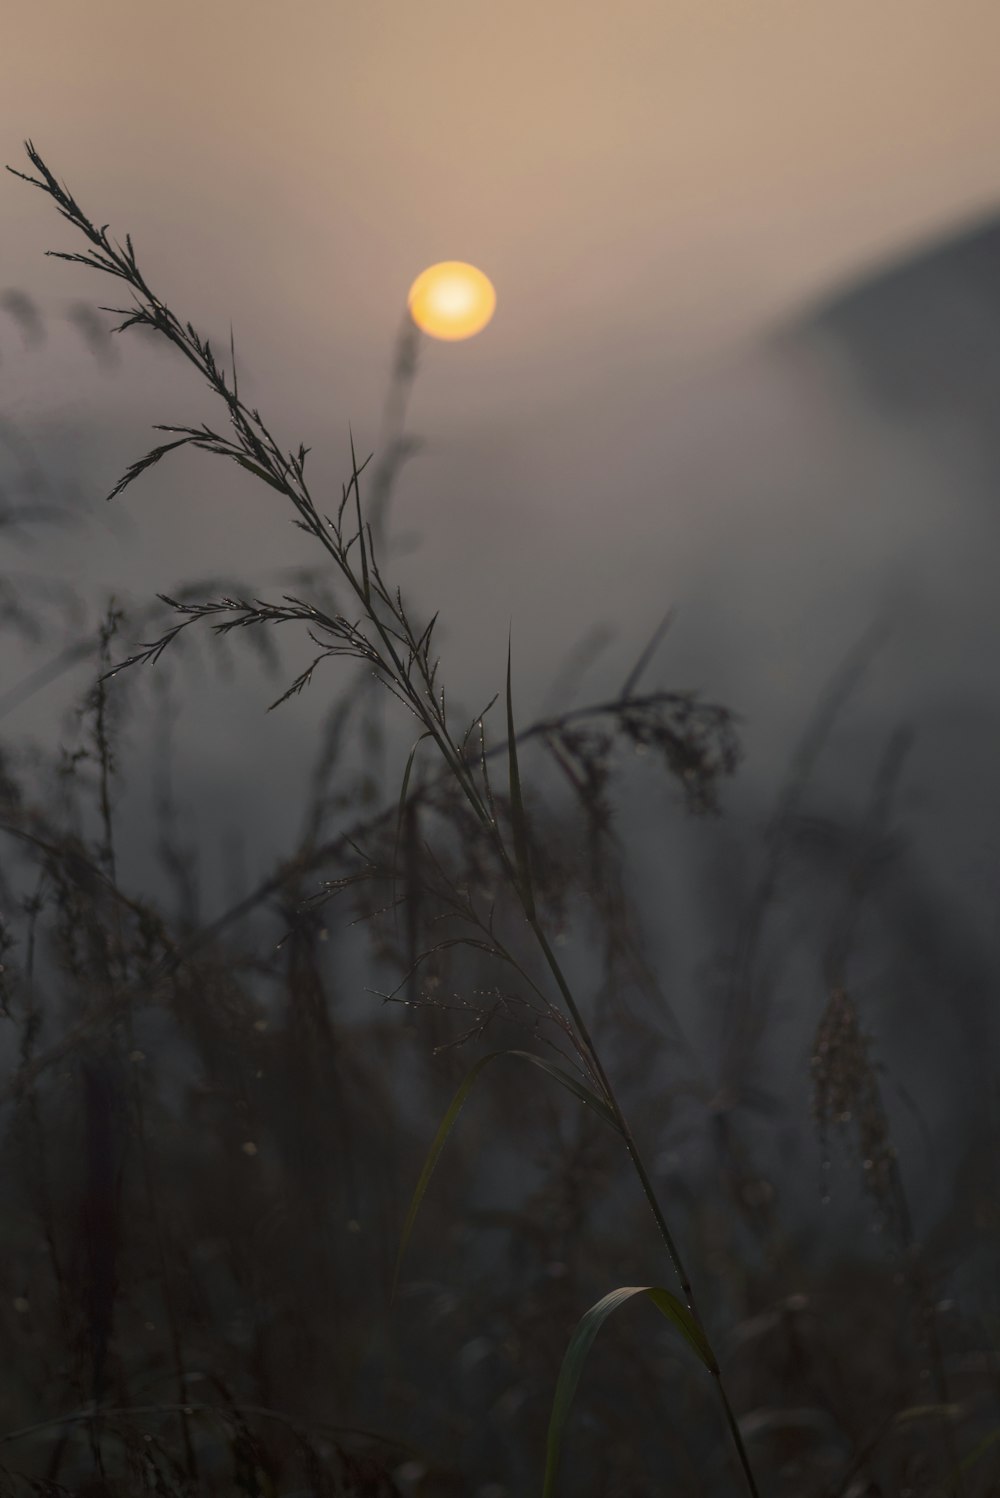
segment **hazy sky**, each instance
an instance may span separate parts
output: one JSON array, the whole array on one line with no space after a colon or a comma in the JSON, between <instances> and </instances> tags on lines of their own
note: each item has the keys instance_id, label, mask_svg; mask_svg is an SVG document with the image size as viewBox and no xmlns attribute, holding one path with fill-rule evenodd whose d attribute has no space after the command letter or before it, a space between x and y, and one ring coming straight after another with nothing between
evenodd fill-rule
<instances>
[{"instance_id":1,"label":"hazy sky","mask_svg":"<svg viewBox=\"0 0 1000 1498\"><path fill-rule=\"evenodd\" d=\"M232 319L254 399L340 477L349 418L364 448L375 444L394 334L411 277L437 258L466 258L484 267L499 289L498 314L487 333L465 345L428 347L412 408L412 423L434 446L415 473L412 511L422 528L445 517L452 534L503 506L506 532L533 520L544 552L546 525L586 533L611 488L623 503L678 474L663 474L662 430L672 422L672 464L687 482L690 417L677 390L818 292L994 205L1000 168L1000 7L991 0L683 0L503 0L369 0L349 5L330 0L178 0L166 7L138 0L17 0L5 10L0 67L0 146L15 166L28 135L88 210L134 236L148 277L179 312L222 339ZM129 378L104 385L69 329L41 357L0 365L0 400L7 415L56 417L75 429L104 430L114 414L116 440L100 440L95 486L133 457L152 420L182 420L195 403L191 382L151 372L134 341L127 348ZM73 239L42 196L5 176L0 183L3 235L0 286L27 289L56 317L75 295L114 303L113 285L40 255ZM701 449L717 447L712 414L697 434ZM479 493L448 494L473 471Z\"/></svg>"},{"instance_id":2,"label":"hazy sky","mask_svg":"<svg viewBox=\"0 0 1000 1498\"><path fill-rule=\"evenodd\" d=\"M666 372L701 351L752 331L839 277L996 200L1000 8L991 0L604 0L367 0L357 5L328 0L177 0L164 7L137 0L15 0L5 10L0 72L0 141L10 162L28 135L94 212L130 227L177 299L225 308L262 346L318 376L355 380L358 418L413 274L437 258L466 258L484 266L499 288L499 311L489 339L439 363L440 393L469 413L498 397L538 396L557 372L631 368L644 353ZM37 260L57 228L40 203L8 182L4 191L2 281L58 297L66 282Z\"/></svg>"},{"instance_id":3,"label":"hazy sky","mask_svg":"<svg viewBox=\"0 0 1000 1498\"><path fill-rule=\"evenodd\" d=\"M510 617L532 667L551 675L561 654L600 618L621 624L621 674L667 604L682 604L671 658L689 681L768 717L767 691L788 697L782 732L805 715L821 680L866 625L888 582L917 598L960 533L945 486L916 437L885 432L863 412L844 413L798 369L754 362L754 340L824 291L994 208L1000 198L1000 4L986 0L502 0L283 0L88 0L13 1L4 14L0 71L0 146L14 166L28 135L93 216L133 235L148 278L177 311L223 341L233 320L249 393L291 443L304 438L335 493L344 474L348 418L363 449L375 443L394 336L412 276L438 258L471 259L491 275L500 296L494 324L469 344L427 346L411 410L412 427L429 440L398 497L397 524L424 537L406 576L443 610L442 641L456 643L458 673L484 649L499 681ZM148 444L150 423L208 415L188 372L124 337L119 375L103 377L62 315L74 297L115 302L114 286L41 254L77 246L44 197L6 176L0 182L0 286L31 291L53 322L46 347L21 355L11 322L0 318L0 410L24 423L41 423L87 492L98 496ZM129 586L138 598L229 565L255 578L302 557L301 538L243 476L184 459L95 520L88 547L71 546L66 565L90 585ZM224 700L260 752L291 753L255 693Z\"/></svg>"}]
</instances>

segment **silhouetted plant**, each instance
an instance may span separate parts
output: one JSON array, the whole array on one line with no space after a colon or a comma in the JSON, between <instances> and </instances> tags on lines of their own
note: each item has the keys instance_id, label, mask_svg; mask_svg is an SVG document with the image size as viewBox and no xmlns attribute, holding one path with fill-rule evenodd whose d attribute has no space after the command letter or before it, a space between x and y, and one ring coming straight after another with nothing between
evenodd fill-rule
<instances>
[{"instance_id":1,"label":"silhouetted plant","mask_svg":"<svg viewBox=\"0 0 1000 1498\"><path fill-rule=\"evenodd\" d=\"M358 465L352 441L352 474L333 517L318 510L305 476L307 447L285 453L257 411L240 399L232 338L229 375L191 323L182 323L145 281L128 234L123 249L90 221L29 143L28 155L40 177L17 174L48 194L61 214L93 245L87 252L49 252L120 279L134 293L132 307L111 309L123 317L118 331L141 324L162 334L190 361L227 407L232 436L201 426L158 425L172 437L132 464L108 497L113 498L170 452L187 445L235 461L290 502L299 516L296 523L325 549L347 591L352 613L331 612L287 594L280 603L228 598L201 604L171 604L184 616L178 625L107 673L112 677L127 666L155 661L187 625L208 618L219 633L289 622L303 623L319 653L273 706L304 689L321 661L341 656L363 663L418 721L422 739L432 740L526 921L557 992L582 1079L547 1063L546 1070L604 1116L623 1141L679 1279L683 1300L656 1286L645 1292L674 1321L715 1380L729 1429L751 1493L758 1492L718 1363L696 1310L691 1283L637 1144L581 1010L550 943L536 897L528 819L521 787L508 655L506 698L509 801L501 807L489 774L484 719L497 697L458 735L452 726L432 644L436 615L423 625L414 623L399 590L384 580L372 528L363 513ZM732 768L736 754L726 713L665 693L636 698L629 680L627 693L603 712L632 743L661 751L695 805L711 806L716 778ZM552 1492L564 1414L591 1334L621 1297L617 1292L589 1313L568 1352L554 1406L545 1491ZM530 975L495 932L493 904L483 916L470 900L457 913L483 935L460 937L507 964L527 983ZM482 1062L463 1081L432 1150L407 1222L404 1243L438 1151ZM562 749L582 758L584 740L568 738L562 727ZM412 753L403 782L400 807L405 812Z\"/></svg>"},{"instance_id":2,"label":"silhouetted plant","mask_svg":"<svg viewBox=\"0 0 1000 1498\"><path fill-rule=\"evenodd\" d=\"M908 1222L900 1256L880 1267L852 1249L831 1260L806 1248L774 1162L759 1157L776 1106L757 1078L774 1015L763 929L809 829L802 798L817 752L872 647L855 651L802 743L769 831L757 888L729 866L721 978L724 1043L719 1077L687 1036L644 952L614 800L624 750L658 760L691 812L711 812L739 754L733 715L688 693L638 690L666 620L612 697L517 729L509 651L505 689L477 714L462 714L443 692L432 619L419 619L386 576L384 529L393 482L414 444L401 433L418 341L406 326L397 349L391 427L365 503L359 462L328 516L306 482L306 447L285 451L239 394L232 341L228 366L148 288L133 254L93 225L29 145L35 183L92 245L70 259L114 275L135 294L122 322L167 337L225 403L229 427L181 426L127 471L114 495L172 451L189 445L236 462L283 497L326 558L267 599L232 579L176 587L150 612L109 606L80 650L99 664L70 745L44 765L0 761L0 832L12 854L0 862L0 1008L10 1062L0 1204L5 1212L0 1338L20 1351L1 1387L7 1452L22 1454L21 1473L0 1465L9 1492L336 1494L410 1498L507 1498L536 1482L538 1448L547 1441L546 1492L553 1492L564 1423L589 1344L600 1329L608 1355L588 1365L588 1412L564 1464L581 1495L731 1492L707 1398L715 1384L751 1490L748 1446L772 1493L803 1498L958 1490L958 1431L969 1495L987 1495L996 1472L994 1376L969 1323L947 1330ZM126 667L178 658L198 625L215 641L265 641L278 624L308 634L314 655L271 705L277 708L340 667L292 853L206 925L200 921L195 838L178 836L165 738L156 786L158 842L177 912L126 892L116 848L116 800L125 769L117 709L134 688ZM880 1078L845 969L862 903L893 858L887 810L905 743L890 744L861 833L837 828L837 917L824 945L826 983L814 1071L816 1119L831 1128L860 1125L863 1170L882 1212L907 1213ZM681 1281L681 1297L657 1285L605 1290L651 1251L634 1197L616 1164L624 1144ZM456 1213L456 1178L429 1177L445 1143L483 1178L525 1158L532 1180L511 1206L475 1199ZM374 687L378 684L417 721L399 792L385 795L357 743L385 757ZM728 1319L726 1391L673 1237L680 1221L716 1324ZM610 1314L631 1299L652 1301L688 1343L635 1342ZM387 1348L380 1315L398 1267L399 1204L417 1177L402 1236L419 1268L397 1282L405 1310ZM358 1016L349 1001L360 985L350 926L328 920L337 900L366 945L366 984L388 1007ZM420 1170L421 1101L445 1085L455 1094ZM483 1069L496 1074L467 1135L450 1130ZM705 1146L702 1170L665 1164L662 1151L693 1135ZM565 937L588 976L584 1007L559 958ZM637 1151L634 1128L662 1146L652 1172ZM637 1420L667 1386L670 1421ZM113 643L126 631L148 639L116 664ZM652 1180L669 1181L670 1229ZM516 1070L561 1087L521 1089ZM475 1260L465 1250L473 1229L487 1245ZM421 1030L386 1023L401 1008ZM691 1349L714 1376L699 1381ZM934 1404L920 1381L930 1361ZM432 1219L412 1237L419 1207Z\"/></svg>"}]
</instances>

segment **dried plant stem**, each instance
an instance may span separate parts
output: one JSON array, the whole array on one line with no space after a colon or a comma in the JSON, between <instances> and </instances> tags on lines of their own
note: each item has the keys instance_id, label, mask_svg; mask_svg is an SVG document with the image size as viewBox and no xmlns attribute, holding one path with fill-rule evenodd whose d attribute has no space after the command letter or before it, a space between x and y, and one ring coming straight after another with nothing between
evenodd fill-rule
<instances>
[{"instance_id":1,"label":"dried plant stem","mask_svg":"<svg viewBox=\"0 0 1000 1498\"><path fill-rule=\"evenodd\" d=\"M255 409L249 409L239 397L233 348L230 376L217 362L211 346L155 296L140 272L129 235L123 248L89 220L28 141L27 154L39 177L15 173L50 196L61 213L93 246L85 253L48 252L118 278L133 291L132 307L108 309L125 317L120 327L143 325L159 331L192 363L227 408L233 435L227 437L207 427L161 426L172 438L132 465L110 494L110 499L171 450L189 445L235 461L290 501L298 515L297 524L319 542L329 556L358 616L356 620L286 596L280 606L227 598L207 605L175 605L185 617L169 632L107 674L144 661L154 661L183 628L197 619L215 616L218 631L293 621L305 623L321 654L285 695L302 690L319 659L344 655L367 664L375 676L418 721L424 736L430 737L495 852L504 877L517 896L534 939L570 1016L578 1048L614 1118L692 1315L703 1334L695 1308L691 1282L629 1124L614 1091L581 1010L549 942L535 906L527 857L526 825L521 807L508 671L508 711L513 841L510 847L497 817L483 757L483 785L468 745L476 720L460 741L449 727L444 689L437 682L437 662L430 654L435 619L418 631L405 609L398 589L390 589L381 575L372 525L363 518L359 482L365 464L358 466L351 438L352 472L335 518L319 513L305 478L306 447L284 453ZM759 1497L749 1458L714 1355L707 1341L710 1369L751 1498Z\"/></svg>"},{"instance_id":2,"label":"dried plant stem","mask_svg":"<svg viewBox=\"0 0 1000 1498\"><path fill-rule=\"evenodd\" d=\"M690 1278L643 1160L630 1125L611 1084L585 1021L549 942L537 919L528 918L531 928L590 1059L606 1100L616 1118L630 1159L681 1287L685 1304L704 1335L710 1350L711 1343L697 1310ZM713 1352L710 1369L740 1465L750 1493L759 1498L759 1492L742 1435L724 1383L718 1361Z\"/></svg>"}]
</instances>

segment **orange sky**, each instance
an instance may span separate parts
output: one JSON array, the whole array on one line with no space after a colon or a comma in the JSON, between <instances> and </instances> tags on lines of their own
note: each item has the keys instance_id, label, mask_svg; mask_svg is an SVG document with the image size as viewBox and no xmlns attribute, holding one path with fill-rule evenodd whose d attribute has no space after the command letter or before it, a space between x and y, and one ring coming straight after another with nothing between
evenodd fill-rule
<instances>
[{"instance_id":1,"label":"orange sky","mask_svg":"<svg viewBox=\"0 0 1000 1498\"><path fill-rule=\"evenodd\" d=\"M0 159L19 165L27 135L97 220L133 234L145 274L174 309L224 345L233 320L245 393L289 444L304 440L335 495L346 473L348 418L363 452L375 445L394 337L412 278L432 261L461 258L482 266L499 292L496 318L479 338L422 350L410 424L429 444L409 471L396 519L424 545L403 562L405 586L442 606L451 682L480 702L479 652L502 673L511 616L524 671L521 700L598 618L620 629L622 675L668 602L680 608L670 671L741 708L764 694L757 721L781 704L796 728L819 682L860 634L896 569L928 628L994 598L992 556L956 499L950 446L935 467L911 433L876 431L852 406L846 415L784 367L728 381L727 354L842 280L1000 205L1000 0L250 0L6 0L0 37ZM118 375L106 379L60 313L74 296L115 303L115 287L41 253L79 245L41 194L0 177L0 286L29 290L55 318L48 345L17 359L17 330L0 318L0 414L53 422L66 466L96 498L152 443L151 422L202 420L201 391L181 364L126 333ZM128 585L137 600L216 570L269 582L305 545L263 491L234 469L182 458L154 470L116 506L95 506L91 530L66 555L87 587ZM262 756L290 755L286 717L262 715L257 682L220 702L214 678L190 757L206 765L205 724L214 724L220 767L230 764L232 723ZM692 375L722 364L722 388L705 402ZM979 659L961 640L940 676ZM890 675L903 699L913 684L898 661ZM319 693L293 711L319 713Z\"/></svg>"},{"instance_id":2,"label":"orange sky","mask_svg":"<svg viewBox=\"0 0 1000 1498\"><path fill-rule=\"evenodd\" d=\"M393 343L412 277L438 259L478 263L497 285L497 316L480 337L423 351L409 422L430 444L409 475L405 512L458 555L487 538L497 560L521 509L533 519L540 576L572 537L582 587L585 558L604 586L644 565L676 575L679 540L698 536L703 472L717 460L719 407L701 411L683 394L730 352L841 279L1000 204L999 0L436 0L86 0L8 0L0 58L0 158L18 165L27 134L91 214L134 236L145 275L176 311L224 345L233 320L245 392L292 443L304 438L337 491L346 458L348 420L363 452L376 447ZM0 409L16 419L52 417L98 435L87 482L108 487L147 441L151 421L195 418L201 397L185 369L124 334L122 376L109 387L75 332L57 316L74 296L115 304L115 286L41 253L76 244L43 195L4 175L0 286L29 289L54 316L47 348L0 365ZM194 538L205 566L244 542L246 567L257 568L256 529L284 557L289 528L269 529L267 504L226 472L183 486L184 525L170 499L184 467L150 478L127 570L139 589L188 570ZM637 539L656 526L657 547L608 559L600 539L607 493L620 494ZM206 502L206 489L263 509L234 532L226 505ZM4 318L2 354L14 354L17 334ZM720 489L740 496L739 464ZM751 385L749 396L767 406L768 386ZM108 549L108 580L125 565Z\"/></svg>"},{"instance_id":3,"label":"orange sky","mask_svg":"<svg viewBox=\"0 0 1000 1498\"><path fill-rule=\"evenodd\" d=\"M197 312L216 301L269 354L295 346L298 366L352 381L361 406L381 390L388 346L412 275L438 258L468 258L488 271L501 297L489 351L469 351L447 398L463 403L480 360L492 402L540 391L562 372L650 357L668 369L747 335L843 275L1000 199L1000 7L995 0L688 0L361 0L176 0L162 7L147 0L11 0L0 53L0 145L15 165L28 134L87 207L134 233L169 295ZM90 284L38 260L38 250L59 241L60 226L42 201L10 180L4 183L1 281L56 299Z\"/></svg>"}]
</instances>

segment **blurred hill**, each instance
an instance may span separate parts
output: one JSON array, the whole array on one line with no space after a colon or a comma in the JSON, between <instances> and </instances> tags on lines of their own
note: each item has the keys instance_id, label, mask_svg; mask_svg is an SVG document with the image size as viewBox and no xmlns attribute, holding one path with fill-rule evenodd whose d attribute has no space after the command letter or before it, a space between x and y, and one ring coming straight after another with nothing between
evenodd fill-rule
<instances>
[{"instance_id":1,"label":"blurred hill","mask_svg":"<svg viewBox=\"0 0 1000 1498\"><path fill-rule=\"evenodd\" d=\"M882 271L836 293L796 322L792 336L826 339L845 352L866 400L890 419L916 423L928 413L947 413L963 424L970 437L995 454L1000 450L996 411L1000 380L1000 219L992 218L940 239Z\"/></svg>"}]
</instances>

